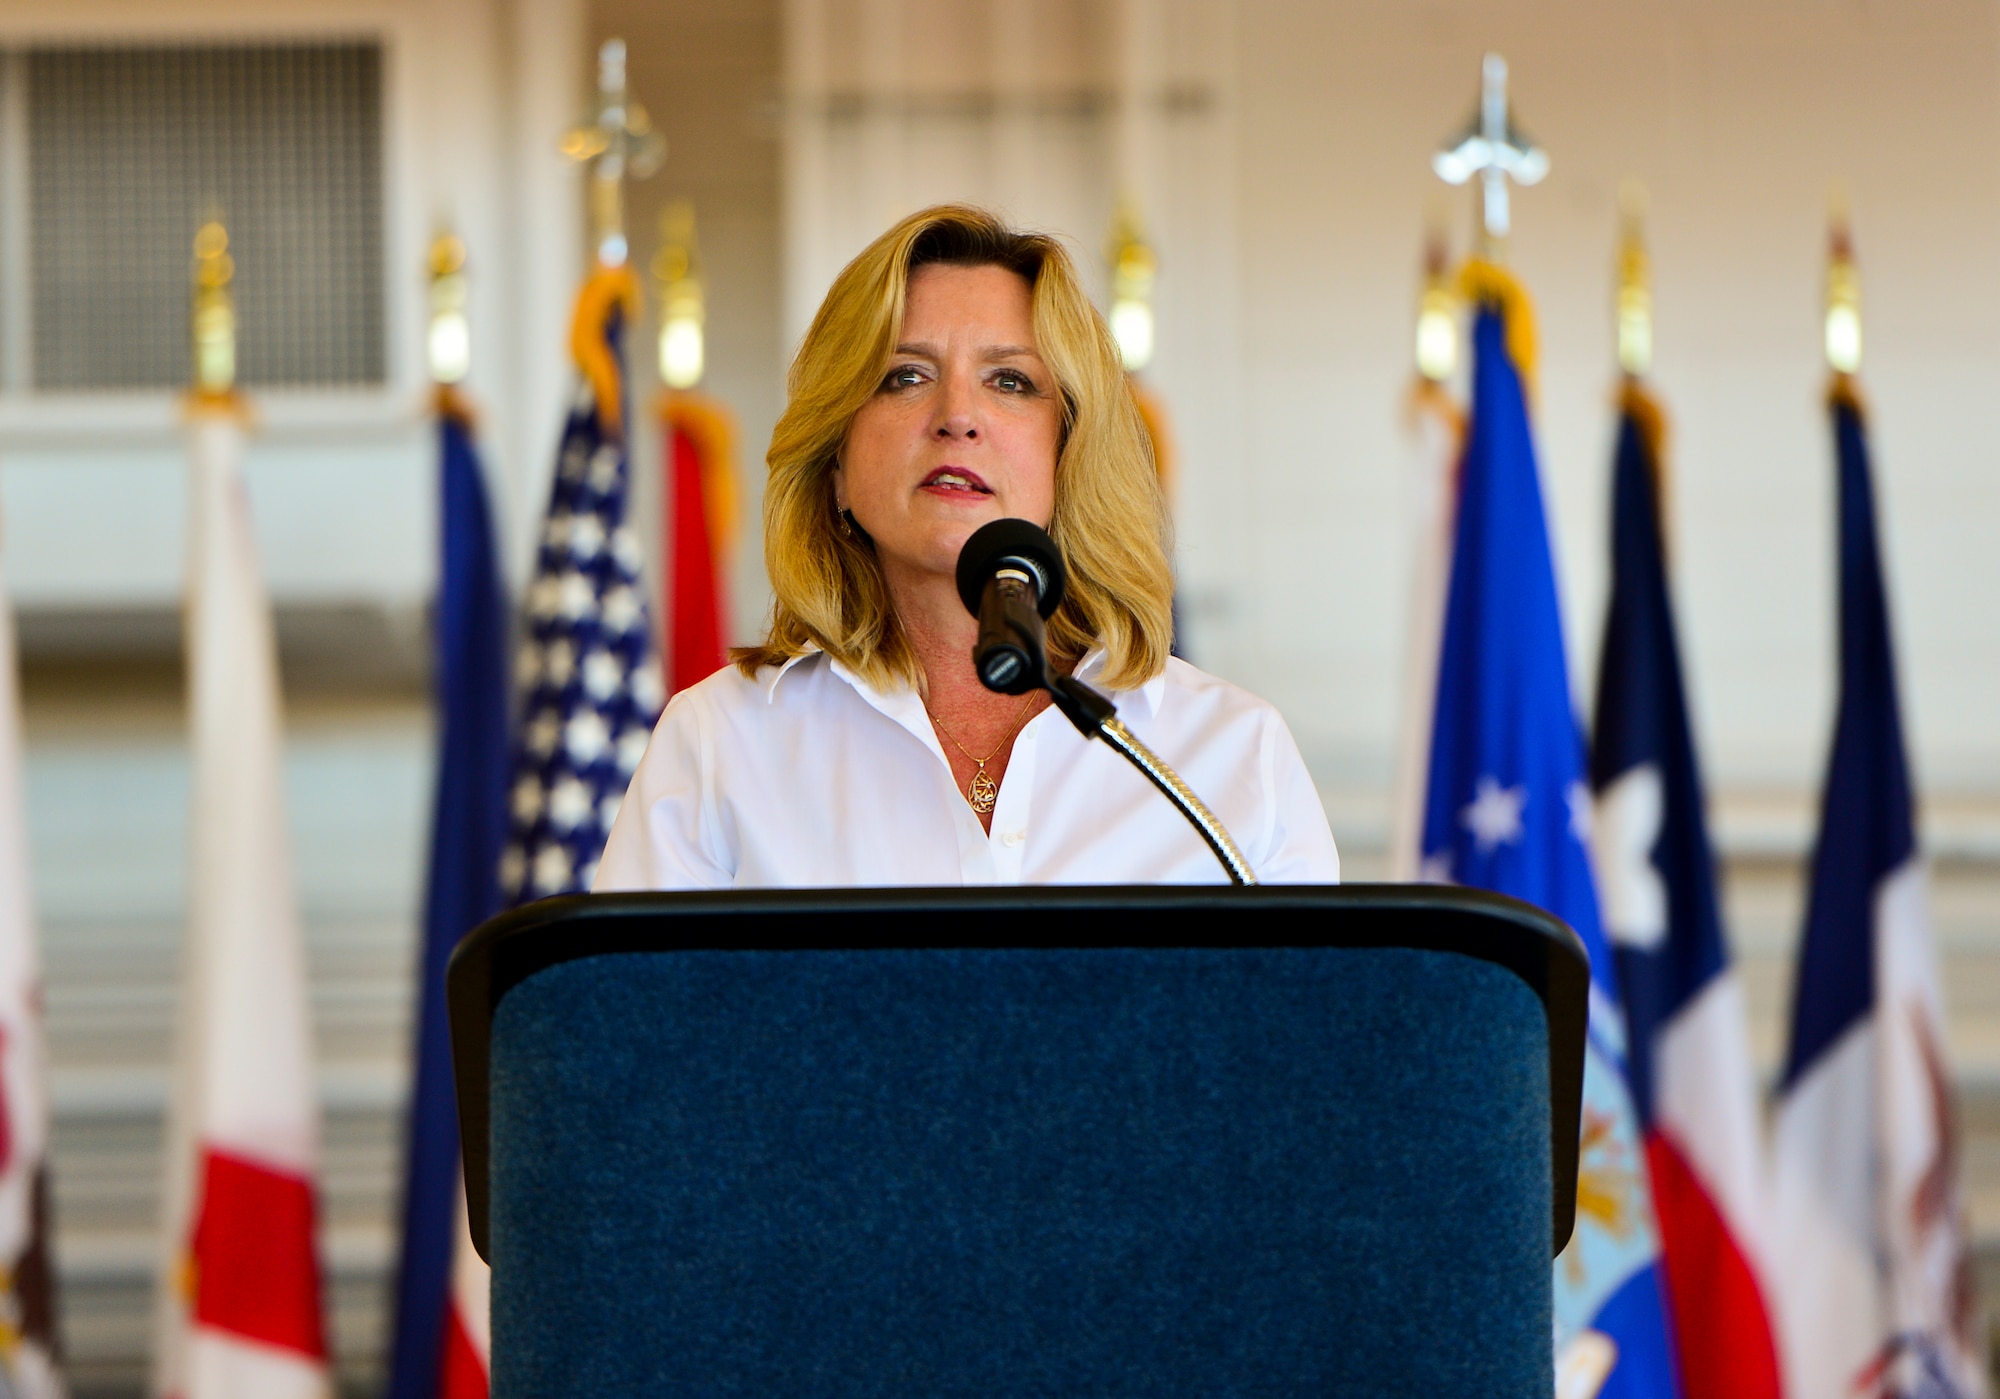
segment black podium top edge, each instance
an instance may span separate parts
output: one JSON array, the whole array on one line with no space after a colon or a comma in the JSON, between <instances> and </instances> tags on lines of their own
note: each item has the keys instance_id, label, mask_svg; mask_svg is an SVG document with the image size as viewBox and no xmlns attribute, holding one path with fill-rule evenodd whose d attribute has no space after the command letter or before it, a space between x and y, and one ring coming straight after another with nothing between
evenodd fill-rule
<instances>
[{"instance_id":1,"label":"black podium top edge","mask_svg":"<svg viewBox=\"0 0 2000 1399\"><path fill-rule=\"evenodd\" d=\"M511 988L548 967L584 958L623 953L722 950L805 951L931 948L1300 947L1396 947L1457 953L1506 968L1535 992L1547 1016L1554 1253L1566 1246L1574 1226L1589 977L1587 955L1575 932L1546 910L1506 896L1457 886L1384 884L1327 886L1026 886L659 892L564 896L540 901L492 918L464 938L449 960L447 991L470 1231L478 1254L488 1258L490 1035L494 1011ZM923 937L911 937L908 917L868 917L935 911ZM1102 932L1082 930L1066 914L1103 914ZM1327 915L1325 920L1272 919L1268 915L1309 910ZM1131 914L1148 915L1143 940L1131 936Z\"/></svg>"}]
</instances>

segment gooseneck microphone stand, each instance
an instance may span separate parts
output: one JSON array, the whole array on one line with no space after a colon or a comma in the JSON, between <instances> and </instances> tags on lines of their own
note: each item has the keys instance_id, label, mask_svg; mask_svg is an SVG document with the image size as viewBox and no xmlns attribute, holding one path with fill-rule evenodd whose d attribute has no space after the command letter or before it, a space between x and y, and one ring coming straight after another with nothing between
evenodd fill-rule
<instances>
[{"instance_id":1,"label":"gooseneck microphone stand","mask_svg":"<svg viewBox=\"0 0 2000 1399\"><path fill-rule=\"evenodd\" d=\"M1236 886L1256 885L1256 874L1228 831L1177 773L1127 729L1108 698L1073 677L1053 674L1047 664L1043 624L1059 605L1067 582L1060 552L1045 531L1025 520L1001 519L983 526L965 543L958 563L957 582L962 599L981 624L973 658L983 684L996 692L1019 695L1037 688L1048 690L1056 706L1086 738L1101 738L1132 763L1184 816L1207 843Z\"/></svg>"},{"instance_id":2,"label":"gooseneck microphone stand","mask_svg":"<svg viewBox=\"0 0 2000 1399\"><path fill-rule=\"evenodd\" d=\"M1156 755L1122 723L1109 699L1071 676L1051 677L1044 673L1044 687L1050 691L1055 705L1087 737L1099 737L1124 756L1175 805L1206 842L1237 886L1258 884L1254 871L1226 828L1170 765Z\"/></svg>"}]
</instances>

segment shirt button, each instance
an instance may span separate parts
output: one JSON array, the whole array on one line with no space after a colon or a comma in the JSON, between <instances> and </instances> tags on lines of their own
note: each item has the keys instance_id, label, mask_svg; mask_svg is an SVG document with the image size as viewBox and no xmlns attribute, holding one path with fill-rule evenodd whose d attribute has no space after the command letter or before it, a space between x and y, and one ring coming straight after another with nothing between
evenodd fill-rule
<instances>
[{"instance_id":1,"label":"shirt button","mask_svg":"<svg viewBox=\"0 0 2000 1399\"><path fill-rule=\"evenodd\" d=\"M1020 845L1026 839L1026 833L1023 829L1004 832L1001 838L1004 844L1011 847Z\"/></svg>"}]
</instances>

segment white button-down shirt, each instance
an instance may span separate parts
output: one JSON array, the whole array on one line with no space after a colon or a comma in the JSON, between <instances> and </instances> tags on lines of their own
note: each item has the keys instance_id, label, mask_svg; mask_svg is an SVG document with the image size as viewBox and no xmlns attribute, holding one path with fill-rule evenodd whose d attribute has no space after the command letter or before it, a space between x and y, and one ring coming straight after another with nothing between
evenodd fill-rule
<instances>
[{"instance_id":1,"label":"white button-down shirt","mask_svg":"<svg viewBox=\"0 0 2000 1399\"><path fill-rule=\"evenodd\" d=\"M752 887L1226 882L1226 873L1194 828L1128 761L1101 740L1087 740L1053 707L1028 722L1014 742L987 834L965 798L916 691L880 692L821 652L746 677L732 665L674 697L660 720L613 825L592 886L596 891ZM1128 729L1177 770L1229 830L1263 882L1338 882L1338 855L1324 812L1291 734L1272 705L1176 659L1141 689L1111 695ZM1092 655L1077 670L1086 683L1102 670L1102 655Z\"/></svg>"}]
</instances>

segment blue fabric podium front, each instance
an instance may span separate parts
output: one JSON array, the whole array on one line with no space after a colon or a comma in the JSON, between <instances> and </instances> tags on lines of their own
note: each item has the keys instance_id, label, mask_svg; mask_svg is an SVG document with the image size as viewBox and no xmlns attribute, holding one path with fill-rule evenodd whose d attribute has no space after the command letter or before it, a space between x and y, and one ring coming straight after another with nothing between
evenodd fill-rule
<instances>
[{"instance_id":1,"label":"blue fabric podium front","mask_svg":"<svg viewBox=\"0 0 2000 1399\"><path fill-rule=\"evenodd\" d=\"M1067 888L643 895L555 899L494 919L458 948L448 982L473 1236L492 1266L494 1399L540 1396L995 1396L1547 1395L1552 1385L1550 1259L1572 1225L1587 967L1575 934L1537 908L1489 895L1433 887Z\"/></svg>"}]
</instances>

